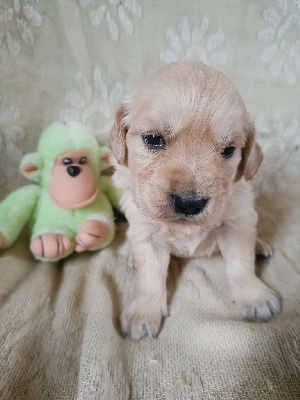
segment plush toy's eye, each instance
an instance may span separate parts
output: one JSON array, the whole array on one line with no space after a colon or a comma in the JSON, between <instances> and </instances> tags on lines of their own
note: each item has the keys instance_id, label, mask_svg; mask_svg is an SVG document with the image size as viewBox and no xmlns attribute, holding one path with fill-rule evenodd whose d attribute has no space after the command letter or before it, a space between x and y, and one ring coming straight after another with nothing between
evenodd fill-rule
<instances>
[{"instance_id":1,"label":"plush toy's eye","mask_svg":"<svg viewBox=\"0 0 300 400\"><path fill-rule=\"evenodd\" d=\"M143 141L144 139L145 144L151 148L156 149L160 149L164 148L165 144L165 141L163 137L159 135L149 134L151 135L147 135L143 136Z\"/></svg>"},{"instance_id":2,"label":"plush toy's eye","mask_svg":"<svg viewBox=\"0 0 300 400\"><path fill-rule=\"evenodd\" d=\"M79 161L80 166L81 165L86 164L87 160L87 157L81 157Z\"/></svg>"},{"instance_id":3,"label":"plush toy's eye","mask_svg":"<svg viewBox=\"0 0 300 400\"><path fill-rule=\"evenodd\" d=\"M65 165L69 165L73 163L73 161L69 158L64 158L63 161L64 166Z\"/></svg>"},{"instance_id":4,"label":"plush toy's eye","mask_svg":"<svg viewBox=\"0 0 300 400\"><path fill-rule=\"evenodd\" d=\"M228 147L227 147L221 152L221 156L224 158L230 158L233 154L235 150L235 147L231 146Z\"/></svg>"}]
</instances>

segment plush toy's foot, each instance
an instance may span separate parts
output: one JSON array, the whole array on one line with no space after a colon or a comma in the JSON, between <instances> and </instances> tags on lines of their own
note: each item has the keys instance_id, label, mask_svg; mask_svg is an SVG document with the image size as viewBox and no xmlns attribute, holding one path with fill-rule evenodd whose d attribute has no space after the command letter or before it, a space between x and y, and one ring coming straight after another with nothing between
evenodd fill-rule
<instances>
[{"instance_id":1,"label":"plush toy's foot","mask_svg":"<svg viewBox=\"0 0 300 400\"><path fill-rule=\"evenodd\" d=\"M0 232L0 249L4 248L5 244L5 239L4 235Z\"/></svg>"},{"instance_id":2,"label":"plush toy's foot","mask_svg":"<svg viewBox=\"0 0 300 400\"><path fill-rule=\"evenodd\" d=\"M106 224L102 222L94 220L88 220L83 223L77 235L76 240L76 249L75 247L76 252L82 252L86 250L93 250L99 248L100 244L104 242L107 238L108 234L108 228Z\"/></svg>"},{"instance_id":3,"label":"plush toy's foot","mask_svg":"<svg viewBox=\"0 0 300 400\"><path fill-rule=\"evenodd\" d=\"M34 256L38 259L43 259L55 261L65 257L72 253L74 250L75 244L71 240L71 239L65 236L53 233L46 233L31 239L30 249Z\"/></svg>"}]
</instances>

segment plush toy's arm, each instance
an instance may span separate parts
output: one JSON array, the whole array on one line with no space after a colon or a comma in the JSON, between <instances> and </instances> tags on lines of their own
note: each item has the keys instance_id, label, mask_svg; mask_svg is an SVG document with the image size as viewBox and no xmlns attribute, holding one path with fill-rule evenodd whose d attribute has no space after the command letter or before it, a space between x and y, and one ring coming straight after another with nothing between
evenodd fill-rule
<instances>
[{"instance_id":1,"label":"plush toy's arm","mask_svg":"<svg viewBox=\"0 0 300 400\"><path fill-rule=\"evenodd\" d=\"M120 201L123 195L123 191L115 187L112 182L111 177L107 176L101 176L99 179L99 191L101 191L105 193L109 199L111 203L116 210L121 211L120 205Z\"/></svg>"},{"instance_id":2,"label":"plush toy's arm","mask_svg":"<svg viewBox=\"0 0 300 400\"><path fill-rule=\"evenodd\" d=\"M5 248L10 246L17 238L26 223L29 219L40 195L41 187L34 185L29 185L18 189L6 197L0 204L0 248Z\"/></svg>"}]
</instances>

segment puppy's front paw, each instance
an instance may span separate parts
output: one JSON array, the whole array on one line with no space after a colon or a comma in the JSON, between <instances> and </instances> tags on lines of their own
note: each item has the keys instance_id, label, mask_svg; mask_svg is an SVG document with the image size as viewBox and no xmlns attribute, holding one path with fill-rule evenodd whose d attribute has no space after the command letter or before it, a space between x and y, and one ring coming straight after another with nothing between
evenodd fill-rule
<instances>
[{"instance_id":1,"label":"puppy's front paw","mask_svg":"<svg viewBox=\"0 0 300 400\"><path fill-rule=\"evenodd\" d=\"M133 340L138 340L145 336L153 337L157 336L160 328L161 322L163 316L167 316L167 305L165 301L163 304L158 304L157 302L153 302L153 300L146 297L138 297L128 306L123 310L121 318L121 325L123 332L129 335Z\"/></svg>"},{"instance_id":2,"label":"puppy's front paw","mask_svg":"<svg viewBox=\"0 0 300 400\"><path fill-rule=\"evenodd\" d=\"M280 303L277 297L274 292L271 293L259 303L248 307L245 309L243 314L246 320L251 321L268 321L271 319L272 315L276 314L280 312Z\"/></svg>"},{"instance_id":3,"label":"puppy's front paw","mask_svg":"<svg viewBox=\"0 0 300 400\"><path fill-rule=\"evenodd\" d=\"M267 321L271 319L272 315L279 313L281 309L279 300L277 295L274 291L270 289L262 282L257 278L250 284L250 282L246 288L241 289L240 292L235 294L234 297L237 303L242 306L243 310L243 315L246 320L251 321Z\"/></svg>"}]
</instances>

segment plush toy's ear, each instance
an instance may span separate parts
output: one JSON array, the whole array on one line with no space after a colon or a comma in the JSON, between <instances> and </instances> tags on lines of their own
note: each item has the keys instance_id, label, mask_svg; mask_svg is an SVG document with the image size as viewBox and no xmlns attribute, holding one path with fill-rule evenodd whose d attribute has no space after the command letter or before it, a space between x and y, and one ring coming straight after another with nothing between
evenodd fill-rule
<instances>
[{"instance_id":1,"label":"plush toy's ear","mask_svg":"<svg viewBox=\"0 0 300 400\"><path fill-rule=\"evenodd\" d=\"M244 175L245 180L249 180L253 178L257 171L263 160L263 155L262 151L260 147L256 141L256 134L254 124L251 122L247 122L246 127L245 125L244 131L246 135L246 141L245 146L242 150L242 158L238 168L235 180L238 180Z\"/></svg>"},{"instance_id":2,"label":"plush toy's ear","mask_svg":"<svg viewBox=\"0 0 300 400\"><path fill-rule=\"evenodd\" d=\"M28 179L35 182L39 182L40 180L43 167L43 161L39 154L36 152L34 153L26 154L23 158L21 162L20 168L20 172Z\"/></svg>"},{"instance_id":3,"label":"plush toy's ear","mask_svg":"<svg viewBox=\"0 0 300 400\"><path fill-rule=\"evenodd\" d=\"M111 152L109 148L105 147L99 147L99 165L100 171L102 171L110 167L111 167L111 162L110 164L109 157L111 156Z\"/></svg>"},{"instance_id":4,"label":"plush toy's ear","mask_svg":"<svg viewBox=\"0 0 300 400\"><path fill-rule=\"evenodd\" d=\"M126 135L128 131L129 127L128 123L129 107L129 100L124 101L122 106L120 106L116 113L115 119L115 123L110 133L110 143L112 151L119 164L124 165L126 162Z\"/></svg>"}]
</instances>

